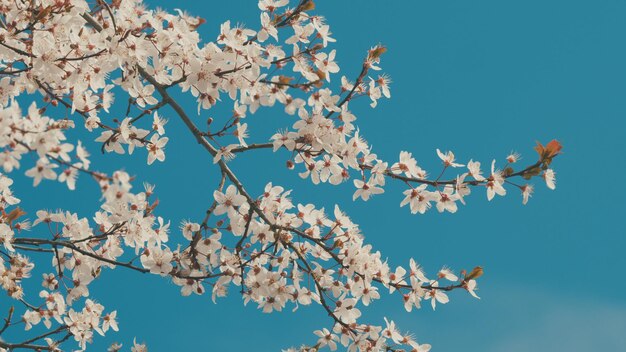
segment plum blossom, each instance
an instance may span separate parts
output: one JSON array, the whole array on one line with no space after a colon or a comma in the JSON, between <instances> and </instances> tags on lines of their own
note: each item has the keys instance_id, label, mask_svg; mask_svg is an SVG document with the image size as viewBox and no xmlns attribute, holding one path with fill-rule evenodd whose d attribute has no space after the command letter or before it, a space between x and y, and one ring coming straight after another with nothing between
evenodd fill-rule
<instances>
[{"instance_id":1,"label":"plum blossom","mask_svg":"<svg viewBox=\"0 0 626 352\"><path fill-rule=\"evenodd\" d=\"M486 185L487 187L487 196L488 200L492 200L496 193L501 196L506 195L506 191L503 186L504 179L500 171L495 169L495 160L493 160L491 167L491 175Z\"/></svg>"},{"instance_id":2,"label":"plum blossom","mask_svg":"<svg viewBox=\"0 0 626 352\"><path fill-rule=\"evenodd\" d=\"M363 182L365 181L355 179L354 184L357 189L353 196L353 201L360 197L365 201L367 201L371 195L380 194L385 191L374 183L370 182Z\"/></svg>"},{"instance_id":3,"label":"plum blossom","mask_svg":"<svg viewBox=\"0 0 626 352\"><path fill-rule=\"evenodd\" d=\"M405 197L400 204L400 208L410 203L410 209L412 214L418 213L423 214L431 207L431 201L434 200L432 192L426 191L427 185L423 184L415 188L407 190L402 193L406 196Z\"/></svg>"},{"instance_id":4,"label":"plum blossom","mask_svg":"<svg viewBox=\"0 0 626 352\"><path fill-rule=\"evenodd\" d=\"M554 190L556 187L556 181L555 177L556 173L551 169L546 169L542 175L544 179L548 188Z\"/></svg>"},{"instance_id":5,"label":"plum blossom","mask_svg":"<svg viewBox=\"0 0 626 352\"><path fill-rule=\"evenodd\" d=\"M457 163L455 161L455 156L453 152L452 151L448 151L445 153L441 152L438 148L436 151L438 156L443 162L446 167L450 166L451 167L461 167L465 165Z\"/></svg>"},{"instance_id":6,"label":"plum blossom","mask_svg":"<svg viewBox=\"0 0 626 352\"><path fill-rule=\"evenodd\" d=\"M226 213L233 217L236 213L236 208L242 206L246 202L246 198L243 195L239 194L235 186L230 184L227 188L225 193L216 190L213 194L216 201L217 205L214 210L214 214L219 215Z\"/></svg>"}]
</instances>

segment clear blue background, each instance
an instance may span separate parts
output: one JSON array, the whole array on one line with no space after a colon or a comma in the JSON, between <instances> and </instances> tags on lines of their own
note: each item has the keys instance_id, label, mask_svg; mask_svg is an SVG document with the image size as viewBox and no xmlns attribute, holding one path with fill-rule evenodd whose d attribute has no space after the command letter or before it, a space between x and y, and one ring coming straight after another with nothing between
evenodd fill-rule
<instances>
[{"instance_id":1,"label":"clear blue background","mask_svg":"<svg viewBox=\"0 0 626 352\"><path fill-rule=\"evenodd\" d=\"M479 160L487 166L493 157L502 160L512 149L522 153L524 164L535 162L534 142L558 138L564 145L564 154L556 159L557 190L552 192L536 179L536 193L525 207L516 189L509 188L510 195L487 203L484 192L476 191L456 214L411 215L407 209L398 209L403 185L393 183L370 202L352 202L352 185L315 187L283 167L287 154L259 151L237 158L231 165L254 195L269 181L294 189L293 201L330 207L337 202L361 228L369 241L395 264L406 264L412 256L432 274L444 264L458 270L482 264L486 275L479 281L481 301L457 291L451 295L452 302L433 311L429 307L410 313L404 312L398 295L378 302L367 309L366 319L379 324L384 316L393 318L403 330L413 331L420 342L432 343L435 351L626 351L626 282L623 277L626 224L624 220L626 128L626 49L624 45L626 1L393 1L318 1L316 12L326 17L336 40L335 46L342 73L355 78L367 49L380 42L389 47L381 66L392 78L392 98L371 111L365 100L352 102L362 133L384 160L395 161L400 150L412 151L419 163L432 173L439 169L435 148L455 151L460 161ZM213 305L209 296L180 297L179 289L162 279L121 270L103 272L102 279L91 286L92 295L110 309L118 309L121 331L105 339L97 337L94 350L101 350L114 339L129 346L134 336L148 343L151 352L170 351L246 350L271 351L314 340L313 331L331 323L319 307L304 307L295 313L263 314L253 306L244 307L237 292ZM145 167L145 151L129 157L99 156L97 145L87 142L94 157L94 168L112 170L121 165L140 180L156 183L160 204L158 213L172 220L174 230L181 219L201 220L218 180L205 152L196 144L171 110L162 113L171 119L166 128L169 138L166 163ZM88 216L98 207L96 186L84 176L79 182L79 191L69 192L61 185L46 181L34 191L29 178L16 177L15 190L32 216L37 208L66 208ZM220 23L229 19L257 29L259 12L255 1L201 2L146 1L148 6L178 7L208 20L200 29L206 41L215 39ZM277 109L264 109L249 118L254 143L264 141L277 129L290 126L294 120ZM197 117L200 125L209 115L219 120L229 116L230 102ZM183 96L180 101L192 111L197 110L193 100ZM291 35L290 31L281 31L281 38ZM94 136L78 135L85 141Z\"/></svg>"}]
</instances>

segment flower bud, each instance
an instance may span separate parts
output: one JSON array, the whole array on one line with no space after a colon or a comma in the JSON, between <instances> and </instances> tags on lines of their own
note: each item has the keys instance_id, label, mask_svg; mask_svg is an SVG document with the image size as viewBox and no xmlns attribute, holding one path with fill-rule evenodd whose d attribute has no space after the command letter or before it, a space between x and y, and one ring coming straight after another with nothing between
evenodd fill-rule
<instances>
[{"instance_id":1,"label":"flower bud","mask_svg":"<svg viewBox=\"0 0 626 352\"><path fill-rule=\"evenodd\" d=\"M480 266L476 266L466 277L465 275L465 281L474 280L482 276L483 274L483 268Z\"/></svg>"}]
</instances>

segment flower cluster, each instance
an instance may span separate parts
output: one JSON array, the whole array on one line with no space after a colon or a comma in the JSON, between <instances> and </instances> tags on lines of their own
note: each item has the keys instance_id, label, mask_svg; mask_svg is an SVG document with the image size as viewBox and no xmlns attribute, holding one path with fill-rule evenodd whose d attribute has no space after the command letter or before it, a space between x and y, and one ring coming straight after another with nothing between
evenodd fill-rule
<instances>
[{"instance_id":1,"label":"flower cluster","mask_svg":"<svg viewBox=\"0 0 626 352\"><path fill-rule=\"evenodd\" d=\"M315 342L298 350L336 349L340 345L351 351L430 350L429 344L418 344L411 334L401 334L392 320L379 325L363 322L361 311L386 293L395 294L408 312L428 301L432 308L449 302L448 292L459 289L476 297L477 283L483 268L457 272L445 267L431 277L411 258L406 266L392 267L384 256L366 243L360 229L337 205L331 213L314 205L292 203L291 192L269 182L261 196L252 197L227 163L238 154L264 148L291 152L287 167L301 166L300 175L316 184L352 182L356 189L352 198L365 200L383 192L388 179L407 184L400 204L419 214L433 208L454 213L473 188L484 188L488 199L507 194L507 187L518 187L525 205L534 190L532 185L514 183L513 178L542 177L549 188L555 189L555 173L550 165L562 148L557 140L536 147L539 158L533 165L516 168L521 156L512 152L499 169L493 160L490 171L484 174L480 162L469 160L465 165L457 162L454 153L436 150L443 166L435 179L419 166L412 153L402 150L397 162L380 160L361 134L349 105L356 97L364 97L374 109L382 98L390 98L390 77L377 73L385 47L377 44L367 52L354 81L341 75L330 27L322 16L313 14L313 0L300 0L291 8L287 0L259 0L260 20L256 30L224 22L215 41L202 42L197 28L205 22L182 11L149 10L139 1L38 0L27 2L0 0L0 159L5 175L0 175L0 285L25 310L16 321L11 310L0 333L23 322L26 331L41 323L50 331L22 342L0 342L0 351L18 349L59 351L71 337L83 351L97 334L118 330L116 310L106 314L103 306L91 298L90 285L106 269L122 268L169 278L185 295L210 293L214 302L235 287L245 304L253 304L266 313L316 304L327 312L332 322L314 333ZM80 125L104 151L122 154L145 148L148 164L166 159L166 118L161 110L167 107L191 131L196 141L209 153L221 176L212 204L201 221L183 220L179 236L169 236L171 222L155 214L158 203L151 184L135 194L129 173L118 171L110 175L90 170L90 155L80 141L69 142L65 131ZM91 220L70 211L36 211L36 219L19 221L25 214L11 190L11 173L21 167L27 153L37 157L25 172L36 187L43 180L58 180L74 191L79 173L94 177L102 193L102 204ZM294 120L290 129L279 131L263 143L249 143L253 122L250 115L279 103ZM198 115L228 98L232 103L232 115L197 123L170 93L175 88L194 97ZM24 294L23 280L32 277L36 262L25 254L50 256L52 269L45 269L38 303ZM128 99L125 115L112 116L117 94ZM21 95L40 95L42 101L21 109ZM146 346L133 340L131 351L148 351ZM25 236L28 230L47 230L49 235ZM461 170L454 178L442 179L450 170ZM108 350L119 351L123 345L115 343Z\"/></svg>"},{"instance_id":2,"label":"flower cluster","mask_svg":"<svg viewBox=\"0 0 626 352\"><path fill-rule=\"evenodd\" d=\"M24 304L27 309L21 316L26 330L42 322L49 329L57 322L55 333L67 332L73 336L83 350L92 339L93 331L103 335L111 328L117 332L116 311L103 315L104 307L90 299L89 285L96 279L104 268L115 268L119 258L131 247L137 253L151 246L159 246L168 239L168 224L164 224L163 219L152 214L154 206L148 203L148 192L131 193L130 177L125 172L116 172L110 177L100 181L104 203L94 217L94 227L87 218L79 218L77 214L63 211L52 212L39 210L33 223L15 221L24 214L19 207L7 212L4 208L1 226L4 230L2 236L8 267L2 259L0 269L3 289L12 297ZM32 249L50 244L54 249L45 251L53 253L52 260L54 272L43 274L43 290L39 293L42 303L38 305L27 302L20 283L25 278L30 277L35 264L17 251ZM23 231L31 228L38 228L44 226L49 229L52 240L23 237ZM2 193L10 196L10 179L1 176L6 186ZM81 298L86 298L82 311L76 311L73 307ZM57 346L55 340L50 340L49 346ZM15 230L22 234L16 237ZM16 204L20 200L13 198Z\"/></svg>"},{"instance_id":3,"label":"flower cluster","mask_svg":"<svg viewBox=\"0 0 626 352\"><path fill-rule=\"evenodd\" d=\"M88 170L90 165L89 154L79 140L76 144L64 142L67 140L64 131L75 126L73 121L65 119L57 120L42 115L47 109L43 108L39 109L34 102L29 106L26 116L24 116L18 104L14 102L5 108L0 106L0 142L2 166L4 172L9 173L21 167L21 161L25 154L36 154L37 160L34 166L26 171L26 175L33 178L33 185L37 186L43 179L56 180L66 184L71 191L75 189L79 170Z\"/></svg>"}]
</instances>

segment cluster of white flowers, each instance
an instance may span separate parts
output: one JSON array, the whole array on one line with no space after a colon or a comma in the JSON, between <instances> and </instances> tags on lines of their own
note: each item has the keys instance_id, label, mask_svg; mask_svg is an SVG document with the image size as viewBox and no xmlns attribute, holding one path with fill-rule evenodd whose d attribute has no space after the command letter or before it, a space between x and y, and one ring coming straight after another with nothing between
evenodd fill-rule
<instances>
[{"instance_id":1,"label":"cluster of white flowers","mask_svg":"<svg viewBox=\"0 0 626 352\"><path fill-rule=\"evenodd\" d=\"M28 222L15 223L24 213L17 207L8 212L2 208L2 242L7 252L2 252L9 260L0 259L0 276L3 288L10 296L23 303L27 309L21 317L27 331L42 321L49 330L55 321L60 325L56 332L67 331L78 341L81 349L86 348L86 343L91 341L94 330L103 336L110 328L117 332L116 311L103 316L104 307L87 298L81 311L77 311L72 308L76 301L90 296L89 285L98 278L103 268L116 268L117 260L125 253L125 247L134 248L136 254L167 242L169 223L165 225L163 219L152 214L153 205L148 202L149 192L131 193L130 177L125 172L115 172L113 176L100 181L104 203L94 217L95 229L87 218L79 218L77 214L63 211L53 212L38 210L31 227L46 226L49 230L56 229L50 236L54 239L15 237L15 230L22 231L28 230L31 226ZM54 272L43 274L42 290L39 295L43 302L40 306L28 302L20 284L22 280L31 276L34 263L17 251L49 244L54 246L52 260ZM0 176L3 187L2 191L3 199L12 198L14 205L20 201L11 195L10 180L5 176ZM148 270L128 265L143 272ZM49 339L49 345L54 346L56 342Z\"/></svg>"},{"instance_id":2,"label":"cluster of white flowers","mask_svg":"<svg viewBox=\"0 0 626 352\"><path fill-rule=\"evenodd\" d=\"M521 191L523 203L525 205L533 191L533 186L528 184L519 185L506 180L510 177L519 176L526 178L537 176L536 171L540 169L547 185L551 190L555 188L554 171L548 167L553 156L541 157L539 162L519 171L515 172L512 167L519 159L519 155L510 155L506 158L507 164L500 170L495 168L496 159L492 161L490 174L486 177L482 176L481 163L471 160L467 163L467 171L456 175L452 180L442 180L445 171L451 168L460 168L466 166L457 162L452 151L444 153L437 149L437 154L442 162L442 170L436 179L428 179L428 172L421 168L410 152L400 151L399 161L392 164L379 159L371 152L371 148L359 134L358 130L352 134L353 126L349 123L357 119L347 111L347 104L343 106L337 121L338 127L333 120L328 118L332 111L325 116L320 111L309 114L304 108L299 111L300 119L293 126L295 132L287 131L276 133L272 138L272 146L275 151L282 147L294 152L294 158L288 162L290 167L302 163L304 171L298 174L303 178L310 178L314 184L325 182L336 185L352 178L350 171L355 172L358 176L352 180L356 189L352 199L369 200L371 196L383 193L387 177L404 181L410 187L402 193L406 196L401 202L400 207L410 203L411 213L425 213L434 203L439 212L448 211L454 213L458 210L457 201L465 205L464 197L471 193L470 186L485 187L487 200L492 200L496 194L502 196L507 195L503 184L508 183ZM561 146L554 147L557 154ZM350 116L346 123L345 115Z\"/></svg>"},{"instance_id":3,"label":"cluster of white flowers","mask_svg":"<svg viewBox=\"0 0 626 352\"><path fill-rule=\"evenodd\" d=\"M281 311L289 302L294 306L316 304L322 305L333 319L334 331L329 346L334 338L345 346L351 345L363 350L394 344L418 345L408 335L399 340L380 326L356 323L361 314L359 304L367 306L380 297L379 289L385 287L390 293L399 292L407 312L420 305L422 300L431 300L432 305L449 302L445 292L457 288L463 288L475 296L476 281L466 275L460 278L444 267L433 280L427 278L421 268L411 258L408 269L399 266L392 270L382 256L365 243L358 227L336 206L331 217L313 205L294 205L289 198L291 192L268 183L263 195L250 202L230 184L225 191L215 190L214 225L186 222L181 225L181 237L189 241L187 246L172 251L167 245L170 225L154 214L155 204L149 203L154 189L146 184L146 192L132 193L128 173L116 172L109 179L100 181L104 203L93 218L94 227L89 220L69 212L38 211L33 226L45 225L59 230L51 234L55 241L23 237L13 238L11 211L2 219L12 235L3 237L10 263L7 268L3 260L0 272L4 289L13 297L24 302L27 308L22 317L26 330L42 322L50 330L56 321L58 332L68 330L83 350L92 339L94 331L102 335L109 329L117 330L116 312L102 316L104 308L90 299L89 284L100 275L101 269L125 266L134 270L168 276L180 287L183 295L204 293L204 283L211 283L213 300L227 294L229 285L238 285L245 303L254 302L265 312ZM17 252L15 246L28 250L47 244L54 245L53 272L43 274L44 289L39 295L43 302L40 306L26 302L19 282L29 276L34 264ZM126 248L132 248L131 257L139 255L141 267L122 259ZM71 307L83 297L87 299L81 312ZM235 236L223 242L221 230L227 230ZM441 280L451 281L448 286L440 286ZM59 341L48 340L51 347ZM11 193L7 185L3 193Z\"/></svg>"},{"instance_id":4,"label":"cluster of white flowers","mask_svg":"<svg viewBox=\"0 0 626 352\"><path fill-rule=\"evenodd\" d=\"M79 140L76 145L66 142L64 130L75 127L73 121L65 119L57 120L42 115L46 108L38 109L33 101L24 117L18 104L14 102L6 107L0 106L0 147L2 151L0 156L4 172L9 173L21 166L20 161L26 153L35 153L38 158L34 166L26 171L26 175L33 178L35 187L44 179L55 180L66 183L70 190L75 189L79 169L88 170L90 165L89 154ZM56 170L59 166L63 166L63 170Z\"/></svg>"},{"instance_id":5,"label":"cluster of white flowers","mask_svg":"<svg viewBox=\"0 0 626 352\"><path fill-rule=\"evenodd\" d=\"M482 275L482 267L456 273L445 267L429 279L412 258L406 266L391 267L385 257L366 243L358 227L336 205L331 215L313 204L292 204L290 191L270 183L260 197L251 197L227 163L239 153L265 148L292 152L288 167L302 164L300 177L335 185L351 180L356 188L353 198L366 200L383 192L387 178L399 180L408 186L400 206L408 205L412 213L423 213L434 205L439 212L455 212L473 187L485 187L488 199L506 194L505 183L521 189L524 205L534 190L530 184L515 185L509 178L543 177L548 187L555 189L555 173L549 166L562 147L556 140L536 147L540 160L525 168L513 169L521 156L511 153L500 171L492 161L490 174L483 176L480 162L457 163L454 153L436 150L443 167L437 178L431 180L410 152L402 151L396 163L381 161L362 137L349 106L352 99L363 95L374 109L381 98L390 98L390 77L377 73L385 47L378 45L369 50L354 81L331 78L340 71L336 50L328 47L335 40L323 17L309 13L315 8L312 0L300 0L291 8L286 0L259 0L260 22L258 31L224 22L215 41L203 43L196 29L205 21L178 10L174 13L146 9L140 0L87 2L83 0L0 0L0 161L6 175L21 167L24 154L36 154L34 165L25 171L36 187L42 180L58 180L73 190L80 172L94 177L102 192L102 204L92 221L69 211L37 211L35 221L17 221L24 215L10 189L12 179L0 174L0 282L3 289L25 309L20 320L14 321L12 309L1 332L21 322L27 330L41 322L50 332L21 343L0 341L0 352L17 348L58 351L71 336L84 351L95 335L117 330L116 311L104 315L104 307L93 300L88 286L107 268L124 268L171 278L184 296L211 291L213 301L227 294L230 286L237 286L245 305L251 302L266 313L317 303L331 316L330 327L315 331L317 341L298 350L336 349L339 344L351 351L430 350L429 344L418 344L410 334L401 334L392 321L373 325L362 322L361 309L381 297L382 292L397 293L407 312L427 301L433 306L449 302L447 292L461 288L476 297L476 279ZM211 155L223 178L203 221L183 221L175 241L169 241L169 221L155 215L154 187L146 184L144 192L132 193L131 176L122 170L109 175L90 170L89 154L80 141L68 142L64 131L78 125L95 134L103 152L133 153L136 148L147 150L147 164L165 160L166 120L159 109L169 106ZM264 143L248 143L251 123L243 122L247 115L279 103L295 120L291 130L280 131ZM198 115L228 97L233 103L233 115L199 126L168 92L176 87L196 98ZM35 263L23 253L52 257L52 270L44 273L39 305L26 299L21 281L32 276ZM129 97L125 116L117 118L108 112L121 92ZM31 103L24 115L20 96L40 94L44 104ZM30 227L48 228L49 237L25 237ZM442 178L447 169L467 170L446 181ZM134 341L130 351L148 351L146 346ZM119 351L123 345L114 343L108 351ZM43 113L65 115L58 120Z\"/></svg>"},{"instance_id":6,"label":"cluster of white flowers","mask_svg":"<svg viewBox=\"0 0 626 352\"><path fill-rule=\"evenodd\" d=\"M398 292L406 310L410 312L414 308L419 308L423 300L430 300L433 308L439 303L448 303L448 297L445 292L457 288L465 289L475 296L477 274L457 276L444 267L433 280L428 278L412 258L407 269L400 266L392 269L380 253L365 243L358 227L336 205L331 215L311 204L293 204L289 197L291 192L268 183L263 194L252 202L246 202L233 185L228 186L225 193L215 191L216 204L215 213L225 213L228 219L217 223L240 238L235 247L222 246L220 250L218 229L212 228L206 230L213 235L208 238L214 249L205 251L209 263L214 256L219 256L219 268L206 270L213 273L219 270L223 276L213 285L213 297L224 295L229 284L240 286L245 303L254 302L265 312L280 311L290 303L297 309L299 305L319 304L323 306L334 321L334 335L325 330L315 332L320 338L316 347L331 346L336 339L344 346L364 351L375 350L396 344L420 348L408 334L399 339L386 333L381 326L358 323L361 313L359 305L367 306L380 297L379 289L383 288L391 293ZM449 281L448 286L440 285L443 281ZM205 275L204 271L195 275ZM242 268L242 260L246 267Z\"/></svg>"}]
</instances>

